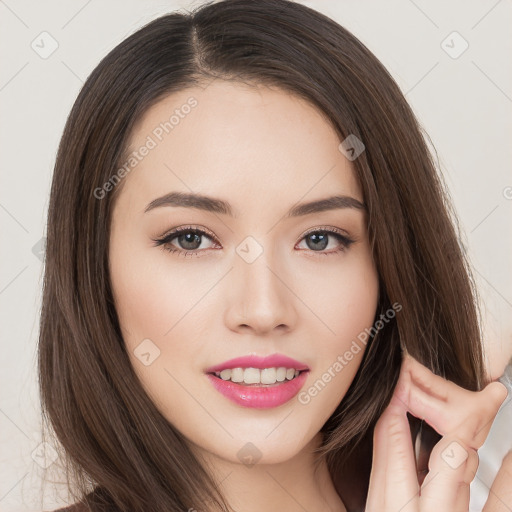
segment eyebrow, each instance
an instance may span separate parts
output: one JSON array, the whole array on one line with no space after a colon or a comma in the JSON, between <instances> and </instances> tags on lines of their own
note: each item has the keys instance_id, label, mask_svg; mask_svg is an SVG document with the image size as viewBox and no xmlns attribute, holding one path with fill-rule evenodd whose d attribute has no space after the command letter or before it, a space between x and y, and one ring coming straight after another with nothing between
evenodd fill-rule
<instances>
[{"instance_id":1,"label":"eyebrow","mask_svg":"<svg viewBox=\"0 0 512 512\"><path fill-rule=\"evenodd\" d=\"M191 193L171 192L150 202L146 207L144 211L146 213L156 208L166 206L194 208L214 213L228 215L232 217L238 217L238 215L234 215L233 210L230 204L223 200L199 194ZM331 210L348 208L366 210L365 204L350 196L341 195L337 195L323 199L294 205L285 216L286 218L295 217Z\"/></svg>"}]
</instances>

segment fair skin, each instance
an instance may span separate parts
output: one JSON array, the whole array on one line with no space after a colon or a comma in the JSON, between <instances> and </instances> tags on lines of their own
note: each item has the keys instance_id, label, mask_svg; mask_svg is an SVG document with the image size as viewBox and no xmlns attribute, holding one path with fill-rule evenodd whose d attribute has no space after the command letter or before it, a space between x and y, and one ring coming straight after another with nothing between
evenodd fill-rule
<instances>
[{"instance_id":1,"label":"fair skin","mask_svg":"<svg viewBox=\"0 0 512 512\"><path fill-rule=\"evenodd\" d=\"M437 512L447 510L458 512L467 511L470 503L470 485L478 468L478 450L484 443L499 408L507 396L507 388L499 382L492 382L479 392L468 391L434 374L406 353L404 357L398 382L389 405L379 419L374 432L374 446L372 470L366 512L380 511L385 512ZM423 419L444 437L435 445L430 456L428 466L429 472L419 485L406 412ZM506 512L512 505L510 490L510 476L512 472L512 455L507 455L494 482L483 512Z\"/></svg>"},{"instance_id":2,"label":"fair skin","mask_svg":"<svg viewBox=\"0 0 512 512\"><path fill-rule=\"evenodd\" d=\"M172 94L149 109L133 130L129 148L137 151L151 136L157 143L123 180L113 211L109 259L115 302L128 353L141 383L162 414L183 434L198 457L211 467L228 502L238 511L277 510L284 512L301 510L342 512L346 509L334 487L323 460L316 468L312 451L321 441L319 431L347 391L361 363L363 349L307 404L293 400L272 409L252 409L233 403L214 389L204 372L205 368L241 355L281 353L308 364L310 371L303 389L310 388L365 329L372 326L377 307L378 277L368 241L365 209L339 208L292 217L284 217L292 206L341 194L363 202L352 164L338 149L339 137L324 117L313 106L285 92L265 87L253 87L216 80L207 87L195 87ZM171 192L193 193L221 199L229 203L235 216L183 206L163 205L144 211L151 202ZM193 95L198 104L168 133L157 139L154 130ZM136 354L137 347L146 339L161 352L151 364L144 365ZM174 237L165 247L154 242L178 227L207 231L206 235ZM245 465L238 454L249 442L257 447L260 458L256 465ZM237 251L250 236L250 251L263 251L250 263ZM313 234L334 230L354 241L346 245L332 232L323 246ZM382 482L386 455L380 454L378 482ZM374 497L385 495L380 485L372 491Z\"/></svg>"}]
</instances>

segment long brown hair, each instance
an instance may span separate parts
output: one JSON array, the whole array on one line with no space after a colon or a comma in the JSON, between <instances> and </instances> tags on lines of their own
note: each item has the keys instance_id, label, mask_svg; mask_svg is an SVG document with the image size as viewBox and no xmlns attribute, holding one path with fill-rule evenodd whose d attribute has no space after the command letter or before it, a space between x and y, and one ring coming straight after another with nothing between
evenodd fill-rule
<instances>
[{"instance_id":1,"label":"long brown hair","mask_svg":"<svg viewBox=\"0 0 512 512\"><path fill-rule=\"evenodd\" d=\"M56 158L48 215L46 259L39 345L39 375L44 424L62 446L71 494L92 510L145 511L229 510L213 476L194 456L183 436L164 418L139 384L126 352L113 300L108 263L110 221L114 202L123 184L100 199L93 192L104 185L121 165L134 124L149 107L171 93L218 78L274 86L305 99L318 108L338 132L341 141L353 133L364 143L365 149L353 162L368 211L368 233L380 280L379 315L400 303L402 311L369 338L360 368L337 409L322 428L324 442L317 455L326 457L333 481L349 509L361 509L367 492L373 426L389 401L398 377L403 348L433 371L470 390L480 390L489 380L484 370L481 337L475 289L465 257L460 248L456 216L420 126L395 81L379 61L355 36L331 19L303 5L286 0L227 0L205 4L190 13L173 13L155 19L122 42L105 57L86 80L67 121ZM351 471L356 497L345 497L341 474L350 456L356 462Z\"/></svg>"}]
</instances>

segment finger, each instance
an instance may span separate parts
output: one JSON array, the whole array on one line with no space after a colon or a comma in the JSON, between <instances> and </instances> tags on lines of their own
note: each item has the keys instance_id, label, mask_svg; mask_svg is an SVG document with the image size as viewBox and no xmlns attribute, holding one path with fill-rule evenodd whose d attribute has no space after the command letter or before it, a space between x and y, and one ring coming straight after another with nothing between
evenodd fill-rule
<instances>
[{"instance_id":1,"label":"finger","mask_svg":"<svg viewBox=\"0 0 512 512\"><path fill-rule=\"evenodd\" d=\"M445 379L433 373L410 356L404 358L403 369L397 387L397 395L413 415L425 420L438 432L444 436L456 432L459 439L472 448L477 449L483 445L494 418L507 395L507 388L499 382L492 382L479 392L468 391Z\"/></svg>"},{"instance_id":2,"label":"finger","mask_svg":"<svg viewBox=\"0 0 512 512\"><path fill-rule=\"evenodd\" d=\"M455 400L459 401L463 399L464 405L467 403L474 403L475 394L487 392L492 392L489 396L493 396L493 409L495 404L501 405L507 397L508 393L507 387L498 381L494 381L487 384L482 391L476 392L467 390L448 380L432 372L413 357L408 354L404 357L403 366L403 370L404 374L409 374L416 386L427 394L436 398L442 402L448 403Z\"/></svg>"},{"instance_id":3,"label":"finger","mask_svg":"<svg viewBox=\"0 0 512 512\"><path fill-rule=\"evenodd\" d=\"M403 362L404 368L404 373L408 373L414 381L417 386L422 389L428 394L431 395L444 402L448 401L454 393L463 388L461 388L454 383L437 375L431 371L412 356L408 354L404 358Z\"/></svg>"},{"instance_id":4,"label":"finger","mask_svg":"<svg viewBox=\"0 0 512 512\"><path fill-rule=\"evenodd\" d=\"M499 383L491 383L482 391L477 393L473 392L472 402L468 403L461 399L457 401L444 403L427 394L412 383L409 387L408 395L403 399L409 411L414 415L423 419L442 435L454 434L471 448L478 449L482 446L486 439L496 415L506 394L506 388Z\"/></svg>"},{"instance_id":5,"label":"finger","mask_svg":"<svg viewBox=\"0 0 512 512\"><path fill-rule=\"evenodd\" d=\"M475 419L480 420L473 424L475 430L472 432L470 431L471 423L466 424L466 428L468 437L473 437L473 448L478 449L483 445L492 426L494 420L504 402L508 395L508 390L502 383L495 381L488 384L483 390L479 392L480 398L478 405L477 413Z\"/></svg>"},{"instance_id":6,"label":"finger","mask_svg":"<svg viewBox=\"0 0 512 512\"><path fill-rule=\"evenodd\" d=\"M510 512L512 509L512 451L510 451L504 458L501 466L489 492L489 495L482 512Z\"/></svg>"},{"instance_id":7,"label":"finger","mask_svg":"<svg viewBox=\"0 0 512 512\"><path fill-rule=\"evenodd\" d=\"M419 487L416 476L416 467L413 450L410 428L404 406L394 395L388 406L379 419L375 427L374 433L372 469L370 477L368 496L366 507L366 512L379 512L391 510L399 510L403 512L415 512L419 510L418 499Z\"/></svg>"},{"instance_id":8,"label":"finger","mask_svg":"<svg viewBox=\"0 0 512 512\"><path fill-rule=\"evenodd\" d=\"M457 439L452 436L446 436L440 440L433 449L429 462L429 472L420 490L422 512L438 512L442 510L449 510L455 512L468 511L470 497L469 486L475 475L478 467L478 455L476 450L465 446Z\"/></svg>"}]
</instances>

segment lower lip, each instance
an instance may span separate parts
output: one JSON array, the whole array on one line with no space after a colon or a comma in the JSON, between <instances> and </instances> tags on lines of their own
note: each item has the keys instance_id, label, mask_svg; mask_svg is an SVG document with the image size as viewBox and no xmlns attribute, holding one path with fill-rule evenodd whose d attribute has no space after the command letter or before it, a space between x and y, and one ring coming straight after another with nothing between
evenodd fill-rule
<instances>
[{"instance_id":1,"label":"lower lip","mask_svg":"<svg viewBox=\"0 0 512 512\"><path fill-rule=\"evenodd\" d=\"M304 384L307 377L308 371L303 371L294 379L271 386L245 386L229 381L224 380L211 374L207 374L210 381L217 390L226 397L239 405L250 408L265 409L277 407L287 402L297 395Z\"/></svg>"}]
</instances>

